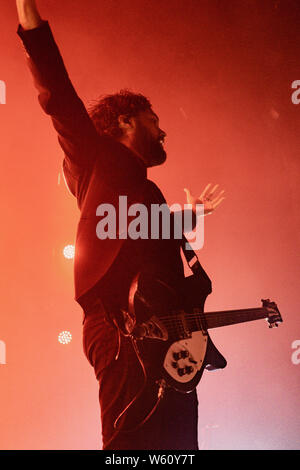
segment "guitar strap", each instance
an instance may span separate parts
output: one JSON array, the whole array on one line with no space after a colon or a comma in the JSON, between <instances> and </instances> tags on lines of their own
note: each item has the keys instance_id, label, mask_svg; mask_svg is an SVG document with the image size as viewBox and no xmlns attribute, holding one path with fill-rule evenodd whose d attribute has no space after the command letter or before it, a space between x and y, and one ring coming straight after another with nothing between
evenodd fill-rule
<instances>
[{"instance_id":1,"label":"guitar strap","mask_svg":"<svg viewBox=\"0 0 300 470\"><path fill-rule=\"evenodd\" d=\"M207 295L212 292L212 284L210 279L200 263L198 258L185 236L183 234L181 241L181 248L186 259L188 265L194 275L200 278L203 282L203 288L205 285Z\"/></svg>"},{"instance_id":2,"label":"guitar strap","mask_svg":"<svg viewBox=\"0 0 300 470\"><path fill-rule=\"evenodd\" d=\"M189 266L193 274L190 278L194 276L199 283L199 287L200 287L205 296L212 292L212 286L211 281L207 274L201 265L197 256L186 239L184 235L183 235L181 247L186 259ZM209 340L205 359L206 363L206 369L208 370L223 369L227 364L227 362L223 355L217 349L209 336L208 335ZM188 280L188 278L184 279Z\"/></svg>"}]
</instances>

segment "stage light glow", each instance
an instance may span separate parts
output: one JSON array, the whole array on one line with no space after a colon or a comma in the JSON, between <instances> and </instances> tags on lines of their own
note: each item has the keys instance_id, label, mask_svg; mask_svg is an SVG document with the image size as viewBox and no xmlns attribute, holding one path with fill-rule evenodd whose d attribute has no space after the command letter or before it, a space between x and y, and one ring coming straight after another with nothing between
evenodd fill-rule
<instances>
[{"instance_id":1,"label":"stage light glow","mask_svg":"<svg viewBox=\"0 0 300 470\"><path fill-rule=\"evenodd\" d=\"M74 245L68 245L64 247L63 252L64 257L68 259L73 259L75 255L75 249Z\"/></svg>"},{"instance_id":2,"label":"stage light glow","mask_svg":"<svg viewBox=\"0 0 300 470\"><path fill-rule=\"evenodd\" d=\"M63 331L59 333L58 338L58 342L62 344L69 344L71 342L72 338L72 334L68 331Z\"/></svg>"}]
</instances>

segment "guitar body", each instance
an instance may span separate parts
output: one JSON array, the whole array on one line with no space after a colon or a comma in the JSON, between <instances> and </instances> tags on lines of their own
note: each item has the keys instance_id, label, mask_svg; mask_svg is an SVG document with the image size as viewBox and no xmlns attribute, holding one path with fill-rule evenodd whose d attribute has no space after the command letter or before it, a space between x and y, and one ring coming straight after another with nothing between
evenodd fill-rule
<instances>
[{"instance_id":1,"label":"guitar body","mask_svg":"<svg viewBox=\"0 0 300 470\"><path fill-rule=\"evenodd\" d=\"M165 281L144 273L137 276L132 283L129 295L128 312L123 311L123 316L121 322L117 324L124 335L130 338L144 376L144 384L133 399L120 414L115 423L115 427L121 426L125 430L131 430L135 429L148 420L156 409L165 393L171 388L182 393L192 392L198 384L205 369L211 370L224 368L227 364L225 359L214 345L207 331L209 328L213 328L256 320L267 319L270 328L277 327L282 318L276 303L267 299L261 299L263 307L238 310L204 313L204 304L207 296L211 291L211 281L199 263L197 270L193 270L193 275L180 280L176 279Z\"/></svg>"},{"instance_id":2,"label":"guitar body","mask_svg":"<svg viewBox=\"0 0 300 470\"><path fill-rule=\"evenodd\" d=\"M164 379L166 384L179 392L188 393L195 389L201 379L204 369L213 370L225 367L227 363L225 359L214 345L209 335L200 331L191 333L191 337L180 339L176 341L171 340L163 341L156 339L145 339L136 341L137 348L146 370L147 378L157 383Z\"/></svg>"},{"instance_id":3,"label":"guitar body","mask_svg":"<svg viewBox=\"0 0 300 470\"><path fill-rule=\"evenodd\" d=\"M144 421L157 406L161 392L166 393L170 387L181 393L188 393L194 390L198 384L205 369L212 370L225 367L227 362L215 347L209 335L205 329L191 332L181 322L181 311L191 311L191 322L193 318L193 307L203 312L205 300L210 291L210 280L193 275L183 279L177 284L167 284L159 279L151 279L146 275L139 275L133 283L130 294L130 313L123 325L124 330L124 325L147 324L147 320L154 315L167 332L167 338L143 336L140 340L133 334L131 335L132 343L144 374L144 386L140 391L121 417L122 427L131 429Z\"/></svg>"},{"instance_id":4,"label":"guitar body","mask_svg":"<svg viewBox=\"0 0 300 470\"><path fill-rule=\"evenodd\" d=\"M205 361L208 344L208 335L203 333L202 331L192 332L192 337L180 340L171 344L167 352L163 363L164 375L168 384L178 391L183 392L189 392L195 388L200 381L205 365Z\"/></svg>"},{"instance_id":5,"label":"guitar body","mask_svg":"<svg viewBox=\"0 0 300 470\"><path fill-rule=\"evenodd\" d=\"M171 387L182 392L191 392L197 385L206 366L210 370L226 367L226 361L213 344L205 324L199 325L195 323L195 311L203 313L206 299L211 292L211 281L203 270L196 275L192 275L179 280L170 278L168 284L158 278L152 279L146 274L139 275L132 287L130 294L133 301L131 305L135 319L142 319L155 314L167 331L167 340L144 338L136 343L144 362L152 369L151 377L157 375L157 380L163 377Z\"/></svg>"}]
</instances>

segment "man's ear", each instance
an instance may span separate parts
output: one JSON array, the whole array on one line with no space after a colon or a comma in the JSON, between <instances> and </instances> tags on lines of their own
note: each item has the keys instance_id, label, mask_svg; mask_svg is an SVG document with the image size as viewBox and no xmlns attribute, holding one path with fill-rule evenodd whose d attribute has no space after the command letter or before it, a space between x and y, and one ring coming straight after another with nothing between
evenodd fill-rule
<instances>
[{"instance_id":1,"label":"man's ear","mask_svg":"<svg viewBox=\"0 0 300 470\"><path fill-rule=\"evenodd\" d=\"M118 118L119 127L123 130L124 133L131 133L135 128L136 127L134 118L132 117L128 117L128 115L119 115Z\"/></svg>"}]
</instances>

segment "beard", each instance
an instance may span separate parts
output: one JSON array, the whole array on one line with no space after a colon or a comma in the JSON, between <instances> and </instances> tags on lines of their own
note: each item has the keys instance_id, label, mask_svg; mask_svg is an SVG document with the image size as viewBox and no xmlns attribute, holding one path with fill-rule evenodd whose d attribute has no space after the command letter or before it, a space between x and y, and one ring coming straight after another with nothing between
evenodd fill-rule
<instances>
[{"instance_id":1,"label":"beard","mask_svg":"<svg viewBox=\"0 0 300 470\"><path fill-rule=\"evenodd\" d=\"M162 143L159 141L152 138L153 139L149 142L147 155L148 161L147 165L149 167L163 164L166 161L167 155Z\"/></svg>"},{"instance_id":2,"label":"beard","mask_svg":"<svg viewBox=\"0 0 300 470\"><path fill-rule=\"evenodd\" d=\"M142 156L145 163L147 167L151 167L161 165L166 161L167 155L162 143L159 138L154 138L149 131L145 127L141 126L139 129L139 136L138 140L137 145L139 152Z\"/></svg>"}]
</instances>

